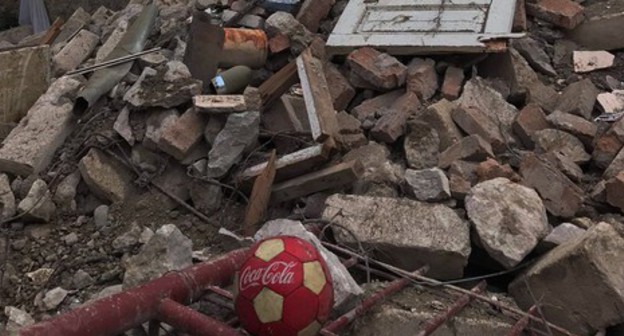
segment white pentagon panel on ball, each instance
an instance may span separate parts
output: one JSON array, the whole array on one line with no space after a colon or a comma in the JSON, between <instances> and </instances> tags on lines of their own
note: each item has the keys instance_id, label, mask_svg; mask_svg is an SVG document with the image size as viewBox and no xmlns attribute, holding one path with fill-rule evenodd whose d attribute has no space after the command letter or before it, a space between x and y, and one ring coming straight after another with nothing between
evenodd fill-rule
<instances>
[{"instance_id":1,"label":"white pentagon panel on ball","mask_svg":"<svg viewBox=\"0 0 624 336\"><path fill-rule=\"evenodd\" d=\"M283 297L267 288L265 288L253 299L254 308L257 314L259 320L263 323L267 323L276 322L281 320L283 315Z\"/></svg>"},{"instance_id":2,"label":"white pentagon panel on ball","mask_svg":"<svg viewBox=\"0 0 624 336\"><path fill-rule=\"evenodd\" d=\"M315 294L320 294L327 282L324 271L319 261L304 263L304 286Z\"/></svg>"},{"instance_id":3,"label":"white pentagon panel on ball","mask_svg":"<svg viewBox=\"0 0 624 336\"><path fill-rule=\"evenodd\" d=\"M272 239L264 242L258 247L255 253L256 257L266 262L268 262L281 253L285 251L284 242L280 239Z\"/></svg>"}]
</instances>

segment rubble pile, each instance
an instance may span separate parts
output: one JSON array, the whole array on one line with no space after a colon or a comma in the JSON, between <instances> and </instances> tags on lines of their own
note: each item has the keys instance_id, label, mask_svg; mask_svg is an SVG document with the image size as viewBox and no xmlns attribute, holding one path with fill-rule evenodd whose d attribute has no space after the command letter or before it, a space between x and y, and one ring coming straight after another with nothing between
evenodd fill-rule
<instances>
[{"instance_id":1,"label":"rubble pile","mask_svg":"<svg viewBox=\"0 0 624 336\"><path fill-rule=\"evenodd\" d=\"M216 233L220 227L251 237L266 220L286 218L329 225L335 243L365 249L373 257L410 272L428 265L428 276L444 281L506 270L507 281L494 278L487 284L526 311L539 302L545 319L578 335L588 335L624 324L624 237L624 69L622 36L612 34L624 23L624 6L613 0L593 1L585 6L570 0L519 0L512 36L495 53L435 54L391 54L371 47L355 48L343 54L324 45L348 1L306 0L297 8L280 1L131 1L118 12L102 6L92 13L80 8L60 26L33 36L21 27L0 33L1 102L0 219L6 239L0 240L0 305L6 306L3 319L8 330L16 330L37 320L184 268L239 246ZM411 310L409 300L435 300L415 289L356 323L355 332L362 335L404 334L432 314L419 305ZM514 322L463 317L461 324L476 334L502 334Z\"/></svg>"}]
</instances>

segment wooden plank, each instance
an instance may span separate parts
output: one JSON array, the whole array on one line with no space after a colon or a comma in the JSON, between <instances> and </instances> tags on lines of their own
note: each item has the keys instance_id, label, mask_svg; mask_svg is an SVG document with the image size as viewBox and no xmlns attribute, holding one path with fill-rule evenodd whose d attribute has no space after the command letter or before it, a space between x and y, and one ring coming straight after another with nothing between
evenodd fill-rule
<instances>
[{"instance_id":1,"label":"wooden plank","mask_svg":"<svg viewBox=\"0 0 624 336\"><path fill-rule=\"evenodd\" d=\"M244 95L199 95L193 97L193 102L198 111L199 112L213 114L226 114L244 112L248 110Z\"/></svg>"},{"instance_id":2,"label":"wooden plank","mask_svg":"<svg viewBox=\"0 0 624 336\"><path fill-rule=\"evenodd\" d=\"M301 175L309 172L329 160L333 147L331 141L326 143L307 148L301 150L284 156L278 159L276 165L276 182L280 182L297 177ZM238 180L244 184L257 178L264 170L267 166L267 161L249 168L244 171L238 176Z\"/></svg>"},{"instance_id":3,"label":"wooden plank","mask_svg":"<svg viewBox=\"0 0 624 336\"><path fill-rule=\"evenodd\" d=\"M246 215L244 221L244 232L246 236L253 236L257 230L259 225L263 220L271 197L272 189L276 173L276 151L273 150L265 168L260 176L255 181L249 203L246 211Z\"/></svg>"},{"instance_id":4,"label":"wooden plank","mask_svg":"<svg viewBox=\"0 0 624 336\"><path fill-rule=\"evenodd\" d=\"M310 49L306 49L297 60L297 66L309 118L312 135L315 141L322 142L328 139L337 136L339 130L336 112L333 107L333 102L325 76L322 62L318 59L314 58Z\"/></svg>"},{"instance_id":5,"label":"wooden plank","mask_svg":"<svg viewBox=\"0 0 624 336\"><path fill-rule=\"evenodd\" d=\"M49 28L48 30L41 40L40 45L50 45L56 38L60 33L62 27L64 23L64 21L62 18L58 17Z\"/></svg>"},{"instance_id":6,"label":"wooden plank","mask_svg":"<svg viewBox=\"0 0 624 336\"><path fill-rule=\"evenodd\" d=\"M329 189L336 188L351 184L357 180L363 172L364 168L360 162L356 160L340 164L309 174L296 178L274 186L271 198L271 203L275 204L292 200L318 192Z\"/></svg>"},{"instance_id":7,"label":"wooden plank","mask_svg":"<svg viewBox=\"0 0 624 336\"><path fill-rule=\"evenodd\" d=\"M263 110L266 110L276 100L289 90L289 88L296 84L298 79L297 74L297 64L293 61L288 64L263 83L258 89L262 98Z\"/></svg>"}]
</instances>

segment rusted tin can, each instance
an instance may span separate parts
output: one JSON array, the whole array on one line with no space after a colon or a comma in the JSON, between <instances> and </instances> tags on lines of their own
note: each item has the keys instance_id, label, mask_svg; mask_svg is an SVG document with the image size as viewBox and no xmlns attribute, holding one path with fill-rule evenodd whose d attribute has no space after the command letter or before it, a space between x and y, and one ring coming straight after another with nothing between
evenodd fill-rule
<instances>
[{"instance_id":1,"label":"rusted tin can","mask_svg":"<svg viewBox=\"0 0 624 336\"><path fill-rule=\"evenodd\" d=\"M229 28L224 29L225 34L224 43L220 59L219 66L225 68L242 65L257 69L263 67L267 61L268 53L268 38L264 31L260 30Z\"/></svg>"}]
</instances>

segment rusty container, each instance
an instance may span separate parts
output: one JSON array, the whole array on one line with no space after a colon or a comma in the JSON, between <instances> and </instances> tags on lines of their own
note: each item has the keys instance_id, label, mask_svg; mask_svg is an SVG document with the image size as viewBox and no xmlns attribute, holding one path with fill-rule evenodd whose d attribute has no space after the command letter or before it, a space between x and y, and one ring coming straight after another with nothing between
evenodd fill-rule
<instances>
[{"instance_id":1,"label":"rusty container","mask_svg":"<svg viewBox=\"0 0 624 336\"><path fill-rule=\"evenodd\" d=\"M240 65L244 65L255 69L262 68L266 63L268 55L268 38L264 31L251 29L224 28L224 43L219 63L219 67L227 68Z\"/></svg>"}]
</instances>

